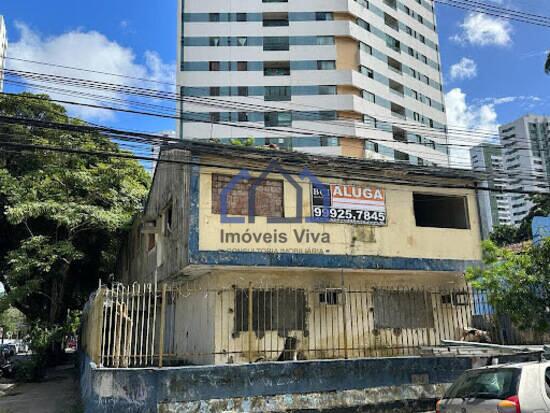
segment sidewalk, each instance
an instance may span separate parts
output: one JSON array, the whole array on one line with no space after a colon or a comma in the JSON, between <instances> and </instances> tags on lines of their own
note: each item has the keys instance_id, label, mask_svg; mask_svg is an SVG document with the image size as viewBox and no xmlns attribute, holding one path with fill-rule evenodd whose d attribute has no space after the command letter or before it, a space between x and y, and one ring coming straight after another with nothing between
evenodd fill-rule
<instances>
[{"instance_id":1,"label":"sidewalk","mask_svg":"<svg viewBox=\"0 0 550 413\"><path fill-rule=\"evenodd\" d=\"M15 384L4 382L0 384L0 413L79 413L83 411L79 406L79 391L76 371L73 365L59 366L48 371L45 379L39 383L29 383Z\"/></svg>"}]
</instances>

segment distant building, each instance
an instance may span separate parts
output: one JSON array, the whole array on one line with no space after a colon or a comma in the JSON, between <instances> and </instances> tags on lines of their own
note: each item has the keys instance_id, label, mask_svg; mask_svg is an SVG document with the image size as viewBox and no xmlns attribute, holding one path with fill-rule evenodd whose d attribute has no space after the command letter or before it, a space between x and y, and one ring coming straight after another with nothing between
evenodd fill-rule
<instances>
[{"instance_id":1,"label":"distant building","mask_svg":"<svg viewBox=\"0 0 550 413\"><path fill-rule=\"evenodd\" d=\"M7 51L8 44L7 37L7 31L4 20L3 16L0 15L0 93L3 89L4 71L5 59Z\"/></svg>"},{"instance_id":2,"label":"distant building","mask_svg":"<svg viewBox=\"0 0 550 413\"><path fill-rule=\"evenodd\" d=\"M503 148L503 168L509 176L509 190L549 193L550 169L550 117L529 114L499 128L500 137ZM511 194L511 224L519 224L528 213L533 205L528 194Z\"/></svg>"},{"instance_id":3,"label":"distant building","mask_svg":"<svg viewBox=\"0 0 550 413\"><path fill-rule=\"evenodd\" d=\"M487 179L481 182L480 186L491 189L491 191L486 191L482 190L478 192L479 205L483 238L486 239L493 229L495 225L507 225L511 224L511 195L506 192L499 193L498 190L504 190L508 189L508 181L503 164L502 148L498 145L486 144L475 146L470 150L471 160L473 170L487 175Z\"/></svg>"},{"instance_id":4,"label":"distant building","mask_svg":"<svg viewBox=\"0 0 550 413\"><path fill-rule=\"evenodd\" d=\"M182 87L181 121L178 125L180 138L216 139L225 144L231 139L254 137L256 145L275 144L281 148L321 154L390 160L417 165L449 166L446 130L446 116L442 88L440 56L433 1L415 0L298 1L272 0L241 2L179 0L178 32L179 42L177 82Z\"/></svg>"}]
</instances>

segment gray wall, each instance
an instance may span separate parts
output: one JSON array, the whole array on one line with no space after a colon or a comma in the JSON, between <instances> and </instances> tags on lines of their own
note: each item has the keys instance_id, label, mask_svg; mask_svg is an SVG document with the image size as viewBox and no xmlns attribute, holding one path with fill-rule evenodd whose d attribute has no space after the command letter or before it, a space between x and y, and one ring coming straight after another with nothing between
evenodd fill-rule
<instances>
[{"instance_id":1,"label":"gray wall","mask_svg":"<svg viewBox=\"0 0 550 413\"><path fill-rule=\"evenodd\" d=\"M364 405L384 401L391 402L432 401L465 370L472 367L472 360L468 358L396 358L261 363L244 365L198 366L156 369L98 369L91 366L87 359L83 359L81 383L86 412L121 412L186 411L195 411L202 406L209 411L219 411L235 408L239 411L283 411L302 405L313 407L332 402L334 408L348 408L354 403ZM271 407L264 405L272 401Z\"/></svg>"}]
</instances>

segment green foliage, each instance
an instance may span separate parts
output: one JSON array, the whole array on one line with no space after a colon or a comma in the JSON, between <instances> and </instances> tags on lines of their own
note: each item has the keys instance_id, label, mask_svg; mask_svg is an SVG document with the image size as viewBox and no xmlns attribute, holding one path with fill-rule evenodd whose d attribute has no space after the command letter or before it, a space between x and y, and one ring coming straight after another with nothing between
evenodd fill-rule
<instances>
[{"instance_id":1,"label":"green foliage","mask_svg":"<svg viewBox=\"0 0 550 413\"><path fill-rule=\"evenodd\" d=\"M469 268L466 274L467 278L474 287L487 291L489 301L499 315L508 315L517 326L522 329L533 329L539 332L549 331L550 323L550 239L548 239L539 246L532 246L520 253L515 253L505 248L500 248L491 241L485 241L483 245L483 258L484 266L480 268Z\"/></svg>"},{"instance_id":2,"label":"green foliage","mask_svg":"<svg viewBox=\"0 0 550 413\"><path fill-rule=\"evenodd\" d=\"M96 288L99 279L107 280L114 271L116 257L120 242L134 215L140 211L151 179L139 162L129 159L35 150L27 151L0 151L0 234L10 234L0 238L0 280L5 286L4 305L11 305L22 311L30 320L54 328L63 325L68 310L81 309L91 291ZM23 143L52 146L67 146L88 151L126 153L107 137L98 133L69 132L11 124L0 124L0 135ZM27 96L0 96L0 115L23 117L67 124L79 125L83 122L68 117L64 108L51 102L47 96L23 94Z\"/></svg>"},{"instance_id":3,"label":"green foliage","mask_svg":"<svg viewBox=\"0 0 550 413\"><path fill-rule=\"evenodd\" d=\"M501 225L495 226L492 233L490 235L490 240L499 246L503 246L526 241L532 239L532 221L535 216L550 216L550 194L538 194L531 197L531 200L534 205L527 215L523 218L519 226Z\"/></svg>"},{"instance_id":4,"label":"green foliage","mask_svg":"<svg viewBox=\"0 0 550 413\"><path fill-rule=\"evenodd\" d=\"M17 309L13 307L9 307L0 313L0 325L4 332L4 338L9 333L15 334L16 332L21 331L25 327L26 319L24 315Z\"/></svg>"},{"instance_id":5,"label":"green foliage","mask_svg":"<svg viewBox=\"0 0 550 413\"><path fill-rule=\"evenodd\" d=\"M232 145L239 146L246 146L244 147L254 146L254 138L250 137L248 138L235 138L230 140L230 144Z\"/></svg>"},{"instance_id":6,"label":"green foliage","mask_svg":"<svg viewBox=\"0 0 550 413\"><path fill-rule=\"evenodd\" d=\"M22 360L17 361L15 365L14 372L14 377L17 382L36 382L40 381L44 378L45 374L46 366L44 363L44 359L34 354L29 357L29 358Z\"/></svg>"},{"instance_id":7,"label":"green foliage","mask_svg":"<svg viewBox=\"0 0 550 413\"><path fill-rule=\"evenodd\" d=\"M510 225L495 225L493 231L489 237L491 241L495 243L498 246L502 246L514 244L522 241L519 235L519 231L517 227Z\"/></svg>"}]
</instances>

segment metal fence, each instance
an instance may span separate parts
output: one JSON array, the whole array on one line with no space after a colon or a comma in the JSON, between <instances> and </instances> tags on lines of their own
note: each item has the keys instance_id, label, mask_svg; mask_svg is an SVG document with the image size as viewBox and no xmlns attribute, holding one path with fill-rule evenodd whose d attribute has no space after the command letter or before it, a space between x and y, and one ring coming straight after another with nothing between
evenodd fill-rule
<instances>
[{"instance_id":1,"label":"metal fence","mask_svg":"<svg viewBox=\"0 0 550 413\"><path fill-rule=\"evenodd\" d=\"M483 292L467 287L459 289L427 289L375 287L355 283L344 287L338 286L298 287L255 285L235 285L228 288L215 288L196 281L177 284L134 284L130 286L115 285L110 288L100 287L87 304L83 320L82 347L95 363L105 367L129 367L256 362L268 360L317 359L417 355L422 348L440 345L442 340L462 340L468 329L477 328L488 332L480 338L503 344L527 344L541 338L516 330L505 316L496 317Z\"/></svg>"}]
</instances>

